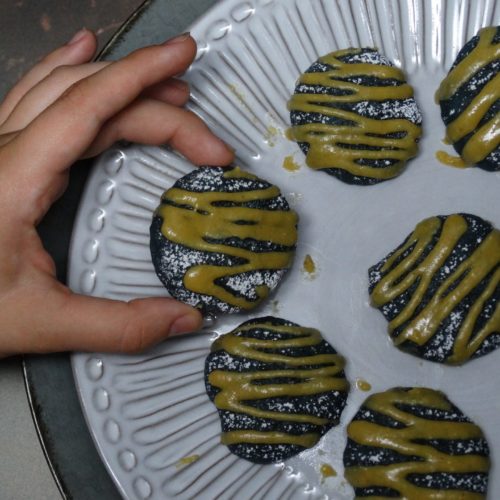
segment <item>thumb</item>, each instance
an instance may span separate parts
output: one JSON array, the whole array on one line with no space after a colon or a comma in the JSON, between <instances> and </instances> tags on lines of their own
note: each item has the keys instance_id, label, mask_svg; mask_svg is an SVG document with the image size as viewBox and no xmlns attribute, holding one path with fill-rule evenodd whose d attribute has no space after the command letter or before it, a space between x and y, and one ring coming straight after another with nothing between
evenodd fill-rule
<instances>
[{"instance_id":1,"label":"thumb","mask_svg":"<svg viewBox=\"0 0 500 500\"><path fill-rule=\"evenodd\" d=\"M12 346L16 352L49 352L75 350L107 352L138 352L154 345L169 336L195 331L201 328L202 320L201 314L195 309L172 299L164 298L156 298L138 299L127 302L90 297L59 290L46 295L41 307L36 312L31 301L32 328L21 336L21 346ZM17 320L23 322L22 317Z\"/></svg>"}]
</instances>

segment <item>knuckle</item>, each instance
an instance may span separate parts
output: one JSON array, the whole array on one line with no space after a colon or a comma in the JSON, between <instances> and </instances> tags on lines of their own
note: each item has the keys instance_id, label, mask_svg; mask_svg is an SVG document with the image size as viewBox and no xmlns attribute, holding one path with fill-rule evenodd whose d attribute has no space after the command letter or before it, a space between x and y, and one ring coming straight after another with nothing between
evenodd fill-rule
<instances>
[{"instance_id":1,"label":"knuckle","mask_svg":"<svg viewBox=\"0 0 500 500\"><path fill-rule=\"evenodd\" d=\"M127 58L135 63L141 63L146 59L150 59L152 56L152 51L156 51L156 47L141 47L135 50L128 55Z\"/></svg>"},{"instance_id":2,"label":"knuckle","mask_svg":"<svg viewBox=\"0 0 500 500\"><path fill-rule=\"evenodd\" d=\"M59 65L51 70L48 75L47 77L52 79L59 80L65 79L69 72L69 66L65 65Z\"/></svg>"},{"instance_id":3,"label":"knuckle","mask_svg":"<svg viewBox=\"0 0 500 500\"><path fill-rule=\"evenodd\" d=\"M146 349L150 344L148 341L148 329L144 321L138 320L128 320L122 332L120 343L120 351L124 353L137 353Z\"/></svg>"},{"instance_id":4,"label":"knuckle","mask_svg":"<svg viewBox=\"0 0 500 500\"><path fill-rule=\"evenodd\" d=\"M32 256L32 261L35 266L43 272L47 273L51 276L56 276L56 266L54 261L48 253L44 251L40 251Z\"/></svg>"},{"instance_id":5,"label":"knuckle","mask_svg":"<svg viewBox=\"0 0 500 500\"><path fill-rule=\"evenodd\" d=\"M147 87L147 82L143 75L139 72L134 72L136 73L131 73L129 77L127 79L127 87L131 89L134 89L134 94L138 94Z\"/></svg>"},{"instance_id":6,"label":"knuckle","mask_svg":"<svg viewBox=\"0 0 500 500\"><path fill-rule=\"evenodd\" d=\"M63 103L73 108L78 108L82 106L85 106L85 102L88 94L88 83L86 79L82 79L70 85L61 95L59 99L59 102Z\"/></svg>"}]
</instances>

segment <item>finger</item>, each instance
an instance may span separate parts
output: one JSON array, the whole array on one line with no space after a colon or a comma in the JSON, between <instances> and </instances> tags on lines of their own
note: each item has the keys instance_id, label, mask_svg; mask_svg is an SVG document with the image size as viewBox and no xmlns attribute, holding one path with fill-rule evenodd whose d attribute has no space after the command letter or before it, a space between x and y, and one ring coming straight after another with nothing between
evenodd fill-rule
<instances>
[{"instance_id":1,"label":"finger","mask_svg":"<svg viewBox=\"0 0 500 500\"><path fill-rule=\"evenodd\" d=\"M162 45L140 49L121 60L109 65L91 76L77 82L54 103L41 114L2 150L2 162L9 171L13 183L25 176L44 187L48 187L56 176L74 162L92 143L105 122L132 102L147 88L184 71L194 58L196 51L196 45L193 39L188 36L175 39ZM20 168L24 169L23 175L20 174Z\"/></svg>"},{"instance_id":2,"label":"finger","mask_svg":"<svg viewBox=\"0 0 500 500\"><path fill-rule=\"evenodd\" d=\"M48 55L39 63L32 68L11 90L0 105L0 123L3 123L20 100L30 89L43 79L58 66L63 65L72 65L84 63L90 61L94 56L97 42L94 34L88 30L81 30L65 45L57 49Z\"/></svg>"},{"instance_id":3,"label":"finger","mask_svg":"<svg viewBox=\"0 0 500 500\"><path fill-rule=\"evenodd\" d=\"M56 100L72 85L78 81L92 75L110 64L109 62L98 62L94 63L82 64L76 66L60 65L53 69L40 81L27 92L23 96L16 105L8 117L0 127L1 133L6 133L24 128L30 123L43 111Z\"/></svg>"},{"instance_id":4,"label":"finger","mask_svg":"<svg viewBox=\"0 0 500 500\"><path fill-rule=\"evenodd\" d=\"M214 135L200 118L190 111L161 102L150 99L141 99L118 114L103 127L96 140L86 154L92 156L101 152L118 140L124 140L146 144L158 145L167 143L195 164L225 165L233 161L233 154L228 148L226 144Z\"/></svg>"},{"instance_id":5,"label":"finger","mask_svg":"<svg viewBox=\"0 0 500 500\"><path fill-rule=\"evenodd\" d=\"M13 339L10 345L2 346L2 350L15 353L20 352L91 351L108 352L140 352L156 344L170 336L200 330L203 319L197 310L172 299L162 298L138 299L126 302L103 299L62 292L56 289L46 294L43 300L43 308L35 308L36 304L42 305L38 300L30 305L32 327L21 338ZM27 323L17 315L13 319L8 331L17 332Z\"/></svg>"},{"instance_id":6,"label":"finger","mask_svg":"<svg viewBox=\"0 0 500 500\"><path fill-rule=\"evenodd\" d=\"M70 87L78 81L91 76L110 64L110 62L97 62L75 66L58 66L41 81L26 93L18 103L0 129L3 134L23 129L37 116L56 100ZM184 105L189 98L189 87L187 83L176 79L170 79L146 90L145 94L151 97L180 106Z\"/></svg>"},{"instance_id":7,"label":"finger","mask_svg":"<svg viewBox=\"0 0 500 500\"><path fill-rule=\"evenodd\" d=\"M19 132L18 130L16 130L6 133L2 133L0 136L0 147L6 144L16 137L17 136Z\"/></svg>"},{"instance_id":8,"label":"finger","mask_svg":"<svg viewBox=\"0 0 500 500\"><path fill-rule=\"evenodd\" d=\"M54 343L48 347L52 350L62 345L65 350L86 350L132 352L142 351L156 344L170 335L175 335L195 331L201 328L202 320L200 313L196 310L172 299L155 298L134 300L128 303L72 294L64 303L64 311L54 329L50 341Z\"/></svg>"},{"instance_id":9,"label":"finger","mask_svg":"<svg viewBox=\"0 0 500 500\"><path fill-rule=\"evenodd\" d=\"M187 82L174 78L153 86L146 90L145 96L177 106L184 106L189 99L189 86Z\"/></svg>"}]
</instances>

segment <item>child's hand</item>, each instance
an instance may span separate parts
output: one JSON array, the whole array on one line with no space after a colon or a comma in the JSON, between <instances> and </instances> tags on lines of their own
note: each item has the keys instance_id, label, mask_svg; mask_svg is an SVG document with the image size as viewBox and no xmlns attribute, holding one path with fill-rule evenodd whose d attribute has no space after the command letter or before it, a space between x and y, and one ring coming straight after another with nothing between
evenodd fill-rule
<instances>
[{"instance_id":1,"label":"child's hand","mask_svg":"<svg viewBox=\"0 0 500 500\"><path fill-rule=\"evenodd\" d=\"M188 86L175 78L191 64L196 51L195 41L185 34L162 45L141 49L117 62L87 63L94 55L96 44L93 33L82 31L68 44L56 50L31 70L12 90L0 106L0 355L68 350L135 351L151 346L171 334L195 330L200 327L201 317L194 309L170 299L155 298L122 302L76 295L56 280L54 262L44 249L36 231L36 225L66 188L69 168L78 158L97 154L119 139L152 144L169 143L194 163L223 165L231 162L233 154L195 115L180 107L188 100Z\"/></svg>"}]
</instances>

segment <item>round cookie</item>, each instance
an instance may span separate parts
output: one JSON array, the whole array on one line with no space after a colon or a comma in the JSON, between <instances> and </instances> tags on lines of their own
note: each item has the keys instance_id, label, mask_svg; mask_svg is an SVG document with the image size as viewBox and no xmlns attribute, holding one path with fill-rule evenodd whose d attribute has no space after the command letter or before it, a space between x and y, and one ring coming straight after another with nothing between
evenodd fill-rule
<instances>
[{"instance_id":1,"label":"round cookie","mask_svg":"<svg viewBox=\"0 0 500 500\"><path fill-rule=\"evenodd\" d=\"M297 142L306 156L306 163L310 168L322 170L349 184L370 185L396 177L402 172L407 161L417 154L417 143L421 135L421 114L413 97L413 89L405 80L404 73L373 48L350 48L330 53L320 58L300 76L294 94L288 104L292 126L288 131L288 137Z\"/></svg>"},{"instance_id":2,"label":"round cookie","mask_svg":"<svg viewBox=\"0 0 500 500\"><path fill-rule=\"evenodd\" d=\"M228 446L232 453L251 462L266 464L282 461L316 444L322 435L338 423L346 402L349 386L343 370L345 361L321 335L317 330L303 327L282 319L271 317L264 317L245 322L233 331L218 338L213 344L205 365L205 379L207 394L218 409L222 428L222 443Z\"/></svg>"},{"instance_id":3,"label":"round cookie","mask_svg":"<svg viewBox=\"0 0 500 500\"><path fill-rule=\"evenodd\" d=\"M500 128L500 26L481 29L460 51L448 74L441 84L436 94L436 101L440 104L442 118L446 128L446 137L467 165L476 165L484 170L493 171L500 171L500 142L498 137Z\"/></svg>"},{"instance_id":4,"label":"round cookie","mask_svg":"<svg viewBox=\"0 0 500 500\"><path fill-rule=\"evenodd\" d=\"M201 309L204 314L234 313L255 308L278 284L292 263L297 239L297 215L289 206L277 187L238 168L201 167L178 180L173 187L163 194L161 204L155 212L150 230L150 243L152 259L157 275L174 298Z\"/></svg>"},{"instance_id":5,"label":"round cookie","mask_svg":"<svg viewBox=\"0 0 500 500\"><path fill-rule=\"evenodd\" d=\"M439 391L425 388L394 388L387 391L369 396L347 427L348 440L344 453L345 476L355 490L356 498L404 498L408 500L443 499L477 499L486 497L490 464L488 444L480 428L469 419Z\"/></svg>"},{"instance_id":6,"label":"round cookie","mask_svg":"<svg viewBox=\"0 0 500 500\"><path fill-rule=\"evenodd\" d=\"M388 331L395 345L405 351L428 360L452 364L460 364L470 359L484 355L500 346L500 231L481 218L470 214L454 214L446 216L436 216L421 221L401 245L381 261L369 269L369 289L372 305L379 308L389 322Z\"/></svg>"}]
</instances>

